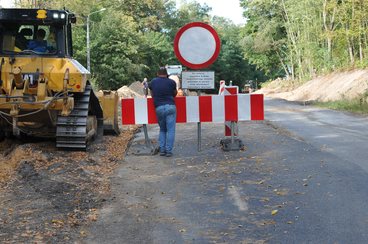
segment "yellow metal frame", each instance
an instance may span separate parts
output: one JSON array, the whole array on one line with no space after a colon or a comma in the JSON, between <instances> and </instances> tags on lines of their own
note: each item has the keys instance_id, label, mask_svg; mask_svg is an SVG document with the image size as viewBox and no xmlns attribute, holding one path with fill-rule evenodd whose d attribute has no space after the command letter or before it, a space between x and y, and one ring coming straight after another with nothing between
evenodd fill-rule
<instances>
[{"instance_id":1,"label":"yellow metal frame","mask_svg":"<svg viewBox=\"0 0 368 244\"><path fill-rule=\"evenodd\" d=\"M0 88L0 96L3 95L0 99L0 110L10 110L10 115L16 117L21 110L33 111L34 110L60 110L62 116L68 116L74 107L74 98L65 96L73 92L83 92L86 86L87 81L89 77L89 72L84 69L79 63L74 60L66 58L44 57L26 56L28 57L18 57L14 58L6 57L0 57L0 59L4 59L1 71L1 79L3 82ZM62 92L66 95L62 98L56 99L50 94ZM34 101L30 102L21 97L33 95ZM31 82L38 84L36 86L32 86ZM3 97L7 95L12 98Z\"/></svg>"},{"instance_id":2,"label":"yellow metal frame","mask_svg":"<svg viewBox=\"0 0 368 244\"><path fill-rule=\"evenodd\" d=\"M55 92L62 91L63 89L63 81L66 70L69 70L69 79L67 82L67 89L71 92L83 92L87 82L91 74L76 61L72 59L64 58L48 57L32 56L16 57L14 63L11 57L0 57L0 59L4 58L4 65L3 63L0 78L5 82L2 86L6 93L10 93L12 80L14 79L14 71L20 68L23 76L27 76L27 74L34 74L38 71L43 76L47 82L47 88Z\"/></svg>"}]
</instances>

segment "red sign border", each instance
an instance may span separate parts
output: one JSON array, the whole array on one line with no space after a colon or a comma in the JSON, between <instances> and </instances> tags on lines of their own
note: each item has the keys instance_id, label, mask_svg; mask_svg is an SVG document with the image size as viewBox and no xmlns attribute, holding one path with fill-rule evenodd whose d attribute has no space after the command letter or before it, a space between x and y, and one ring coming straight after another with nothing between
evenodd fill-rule
<instances>
[{"instance_id":1,"label":"red sign border","mask_svg":"<svg viewBox=\"0 0 368 244\"><path fill-rule=\"evenodd\" d=\"M180 29L177 33L174 40L174 51L176 56L181 63L183 65L193 69L200 69L205 68L211 65L216 60L219 55L221 47L221 42L219 37L216 31L209 25L202 22L193 22L187 24ZM216 44L216 48L214 53L211 58L207 61L203 63L199 64L195 64L191 63L184 59L180 53L179 46L179 41L181 37L184 32L193 27L201 27L207 29L213 36L215 40Z\"/></svg>"}]
</instances>

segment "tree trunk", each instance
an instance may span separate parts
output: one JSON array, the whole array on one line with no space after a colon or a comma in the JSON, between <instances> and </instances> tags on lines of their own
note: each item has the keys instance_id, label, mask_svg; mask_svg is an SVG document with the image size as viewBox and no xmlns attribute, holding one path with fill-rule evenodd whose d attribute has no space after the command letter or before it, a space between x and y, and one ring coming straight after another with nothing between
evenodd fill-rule
<instances>
[{"instance_id":1,"label":"tree trunk","mask_svg":"<svg viewBox=\"0 0 368 244\"><path fill-rule=\"evenodd\" d=\"M347 35L348 54L349 53L350 60L350 64L353 65L354 65L355 61L354 55L354 51L351 40Z\"/></svg>"},{"instance_id":2,"label":"tree trunk","mask_svg":"<svg viewBox=\"0 0 368 244\"><path fill-rule=\"evenodd\" d=\"M363 52L363 50L362 41L360 37L359 42L359 54L360 62L363 62L364 57Z\"/></svg>"},{"instance_id":3,"label":"tree trunk","mask_svg":"<svg viewBox=\"0 0 368 244\"><path fill-rule=\"evenodd\" d=\"M292 80L295 80L295 72L294 63L293 56L294 55L290 54L290 64ZM290 49L290 53L292 52Z\"/></svg>"},{"instance_id":4,"label":"tree trunk","mask_svg":"<svg viewBox=\"0 0 368 244\"><path fill-rule=\"evenodd\" d=\"M327 4L328 4L328 0L324 0L323 5L322 18L323 16L323 24L325 31L327 34L327 48L328 60L331 60L332 58L332 41L333 41L331 36L334 31L336 27L335 22L335 16L337 9L337 7L335 6L333 7L333 11L331 16L329 20L328 21L328 16L329 12Z\"/></svg>"},{"instance_id":5,"label":"tree trunk","mask_svg":"<svg viewBox=\"0 0 368 244\"><path fill-rule=\"evenodd\" d=\"M287 67L282 58L279 52L276 50L277 55L282 66L284 70L286 75L289 76L290 76L290 72L288 71Z\"/></svg>"},{"instance_id":6,"label":"tree trunk","mask_svg":"<svg viewBox=\"0 0 368 244\"><path fill-rule=\"evenodd\" d=\"M288 11L285 5L285 1L283 0L282 1L283 6L285 21L285 26L289 43L290 43L290 55L289 59L291 60L292 72L292 76L294 80L295 78L295 69L294 65L297 63L294 64L294 53L295 55L295 60L299 61L298 62L297 66L301 67L300 64L301 64L299 56L300 56L298 50L296 40L297 39L296 35L290 26L291 26L290 20L289 18Z\"/></svg>"}]
</instances>

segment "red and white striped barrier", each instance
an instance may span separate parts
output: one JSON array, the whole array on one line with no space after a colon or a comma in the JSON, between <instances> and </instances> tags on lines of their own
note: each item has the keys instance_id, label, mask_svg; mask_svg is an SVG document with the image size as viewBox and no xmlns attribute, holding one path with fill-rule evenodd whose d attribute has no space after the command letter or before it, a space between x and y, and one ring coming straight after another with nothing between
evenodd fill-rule
<instances>
[{"instance_id":1,"label":"red and white striped barrier","mask_svg":"<svg viewBox=\"0 0 368 244\"><path fill-rule=\"evenodd\" d=\"M239 89L238 86L227 86L225 85L225 81L223 81L223 87L221 87L222 85L220 82L220 86L219 95L235 95L239 93ZM225 136L231 136L231 121L225 121L225 130L224 132ZM234 124L233 131L233 135L236 136L238 135L238 126L236 121ZM222 88L224 89L221 89Z\"/></svg>"},{"instance_id":2,"label":"red and white striped barrier","mask_svg":"<svg viewBox=\"0 0 368 244\"><path fill-rule=\"evenodd\" d=\"M219 93L218 95L224 95L225 88L226 84L225 86L225 80L221 80L220 82Z\"/></svg>"},{"instance_id":3,"label":"red and white striped barrier","mask_svg":"<svg viewBox=\"0 0 368 244\"><path fill-rule=\"evenodd\" d=\"M175 100L177 111L177 123L202 122L215 122L236 121L259 120L264 120L264 103L263 94L239 94L237 95L196 96L176 97ZM155 110L152 98L124 98L122 101L122 125L143 124L155 124L157 121Z\"/></svg>"}]
</instances>

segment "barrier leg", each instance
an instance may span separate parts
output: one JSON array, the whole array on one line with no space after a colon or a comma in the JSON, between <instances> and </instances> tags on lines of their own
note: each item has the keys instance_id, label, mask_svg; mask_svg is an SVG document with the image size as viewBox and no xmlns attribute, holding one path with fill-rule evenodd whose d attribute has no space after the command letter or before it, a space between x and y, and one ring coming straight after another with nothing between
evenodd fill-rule
<instances>
[{"instance_id":1,"label":"barrier leg","mask_svg":"<svg viewBox=\"0 0 368 244\"><path fill-rule=\"evenodd\" d=\"M220 141L221 146L224 151L238 151L244 149L244 145L242 141L238 138L235 138L235 124L237 124L233 121L231 121L231 138L225 138Z\"/></svg>"},{"instance_id":2,"label":"barrier leg","mask_svg":"<svg viewBox=\"0 0 368 244\"><path fill-rule=\"evenodd\" d=\"M234 144L234 123L236 122L232 121L231 122L231 144Z\"/></svg>"},{"instance_id":3,"label":"barrier leg","mask_svg":"<svg viewBox=\"0 0 368 244\"><path fill-rule=\"evenodd\" d=\"M137 140L133 140L129 150L129 154L142 156L155 155L159 152L159 146L152 142L150 138L149 139L147 124L143 124L144 143L143 139L141 134Z\"/></svg>"}]
</instances>

